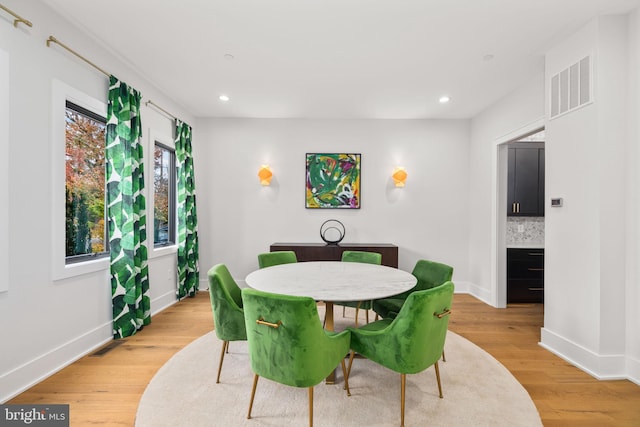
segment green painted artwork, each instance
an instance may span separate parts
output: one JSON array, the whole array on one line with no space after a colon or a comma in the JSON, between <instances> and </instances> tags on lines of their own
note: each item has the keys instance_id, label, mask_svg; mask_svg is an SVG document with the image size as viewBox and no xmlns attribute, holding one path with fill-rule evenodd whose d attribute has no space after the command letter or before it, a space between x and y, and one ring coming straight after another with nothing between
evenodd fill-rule
<instances>
[{"instance_id":1,"label":"green painted artwork","mask_svg":"<svg viewBox=\"0 0 640 427\"><path fill-rule=\"evenodd\" d=\"M361 198L361 155L350 153L306 153L306 208L331 208L354 209L360 208Z\"/></svg>"}]
</instances>

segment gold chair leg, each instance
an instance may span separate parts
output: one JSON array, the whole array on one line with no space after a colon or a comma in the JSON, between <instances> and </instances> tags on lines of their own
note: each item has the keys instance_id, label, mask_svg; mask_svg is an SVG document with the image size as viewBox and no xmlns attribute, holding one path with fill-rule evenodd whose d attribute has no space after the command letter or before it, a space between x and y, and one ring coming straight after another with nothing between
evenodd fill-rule
<instances>
[{"instance_id":1,"label":"gold chair leg","mask_svg":"<svg viewBox=\"0 0 640 427\"><path fill-rule=\"evenodd\" d=\"M443 348L442 357L442 361L445 362L446 362L445 353L444 349Z\"/></svg>"},{"instance_id":2,"label":"gold chair leg","mask_svg":"<svg viewBox=\"0 0 640 427\"><path fill-rule=\"evenodd\" d=\"M229 351L229 341L227 341L226 344L226 352L228 355Z\"/></svg>"},{"instance_id":3,"label":"gold chair leg","mask_svg":"<svg viewBox=\"0 0 640 427\"><path fill-rule=\"evenodd\" d=\"M259 376L256 373L254 376L254 380L251 395L249 408L248 412L247 419L251 419L251 413L254 400L255 393L258 381Z\"/></svg>"},{"instance_id":4,"label":"gold chair leg","mask_svg":"<svg viewBox=\"0 0 640 427\"><path fill-rule=\"evenodd\" d=\"M404 427L405 401L405 394L406 378L406 374L402 373L404 374L401 374L401 427Z\"/></svg>"},{"instance_id":5,"label":"gold chair leg","mask_svg":"<svg viewBox=\"0 0 640 427\"><path fill-rule=\"evenodd\" d=\"M357 306L356 304L355 321L355 326L357 329L358 325L358 316L362 301L358 301ZM366 317L367 323L369 323L368 316L368 311L366 311Z\"/></svg>"},{"instance_id":6,"label":"gold chair leg","mask_svg":"<svg viewBox=\"0 0 640 427\"><path fill-rule=\"evenodd\" d=\"M343 314L342 312L343 318L345 318L345 308L347 307L343 306Z\"/></svg>"},{"instance_id":7,"label":"gold chair leg","mask_svg":"<svg viewBox=\"0 0 640 427\"><path fill-rule=\"evenodd\" d=\"M344 381L345 382L344 389L346 389L348 397L349 396L351 396L350 390L349 388L347 371L345 363L344 358L341 359L341 364L343 373Z\"/></svg>"},{"instance_id":8,"label":"gold chair leg","mask_svg":"<svg viewBox=\"0 0 640 427\"><path fill-rule=\"evenodd\" d=\"M217 376L216 383L217 383L221 382L219 380L224 357L225 351L228 346L228 341L223 341L218 371Z\"/></svg>"},{"instance_id":9,"label":"gold chair leg","mask_svg":"<svg viewBox=\"0 0 640 427\"><path fill-rule=\"evenodd\" d=\"M355 351L352 350L350 354L349 361L349 363L347 371L345 378L345 381L348 381L349 376L350 378L350 373L353 361L355 355Z\"/></svg>"},{"instance_id":10,"label":"gold chair leg","mask_svg":"<svg viewBox=\"0 0 640 427\"><path fill-rule=\"evenodd\" d=\"M309 427L313 427L313 393L314 387L312 386L313 387L309 387Z\"/></svg>"},{"instance_id":11,"label":"gold chair leg","mask_svg":"<svg viewBox=\"0 0 640 427\"><path fill-rule=\"evenodd\" d=\"M366 320L367 325L369 322L369 310L366 310L365 312Z\"/></svg>"},{"instance_id":12,"label":"gold chair leg","mask_svg":"<svg viewBox=\"0 0 640 427\"><path fill-rule=\"evenodd\" d=\"M443 398L443 396L441 382L438 363L437 360L434 365L435 367L436 376L439 392L439 397L442 398Z\"/></svg>"}]
</instances>

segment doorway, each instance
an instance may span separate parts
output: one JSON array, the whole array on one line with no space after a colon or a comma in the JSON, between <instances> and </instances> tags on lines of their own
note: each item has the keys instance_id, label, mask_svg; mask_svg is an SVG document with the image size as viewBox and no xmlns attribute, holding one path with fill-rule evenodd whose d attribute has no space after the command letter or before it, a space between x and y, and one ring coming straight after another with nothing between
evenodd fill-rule
<instances>
[{"instance_id":1,"label":"doorway","mask_svg":"<svg viewBox=\"0 0 640 427\"><path fill-rule=\"evenodd\" d=\"M505 234L507 257L507 304L522 303L544 303L544 297L544 192L545 184L544 180L545 164L544 153L545 133L543 129L507 143L508 156L507 191L507 203L505 207L507 217Z\"/></svg>"},{"instance_id":2,"label":"doorway","mask_svg":"<svg viewBox=\"0 0 640 427\"><path fill-rule=\"evenodd\" d=\"M494 267L493 271L494 275L492 295L492 304L498 308L506 308L508 295L507 284L507 272L508 268L507 251L508 247L518 246L523 249L533 245L536 249L544 248L544 217L531 217L507 214L509 203L509 149L516 141L539 142L544 142L544 117L531 123L494 141L496 149L494 173L494 220L494 242L493 249ZM537 275L544 279L544 271L539 269L544 267L531 267L537 269ZM529 288L544 288L538 285L533 286L525 281L521 284ZM544 190L542 190L541 203L544 209ZM531 289L535 293L545 292L538 289ZM544 184L544 172L541 180Z\"/></svg>"}]
</instances>

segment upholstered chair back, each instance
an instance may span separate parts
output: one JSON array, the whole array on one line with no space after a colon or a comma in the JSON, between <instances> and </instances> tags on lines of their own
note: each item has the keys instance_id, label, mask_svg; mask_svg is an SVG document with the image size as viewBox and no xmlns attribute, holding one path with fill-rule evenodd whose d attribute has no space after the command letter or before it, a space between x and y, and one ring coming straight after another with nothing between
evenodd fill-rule
<instances>
[{"instance_id":1,"label":"upholstered chair back","mask_svg":"<svg viewBox=\"0 0 640 427\"><path fill-rule=\"evenodd\" d=\"M259 268L265 268L270 266L289 263L293 263L297 262L297 257L294 251L275 251L273 252L262 253L258 255L258 262Z\"/></svg>"},{"instance_id":2,"label":"upholstered chair back","mask_svg":"<svg viewBox=\"0 0 640 427\"><path fill-rule=\"evenodd\" d=\"M255 374L283 384L298 387L311 387L319 383L339 365L349 350L349 332L344 332L336 335L328 334L322 327L317 310L315 301L311 298L268 293L245 287L242 293L250 359L252 368Z\"/></svg>"},{"instance_id":3,"label":"upholstered chair back","mask_svg":"<svg viewBox=\"0 0 640 427\"><path fill-rule=\"evenodd\" d=\"M366 337L366 332L359 334L353 333L351 346L353 350L372 360L397 372L405 374L412 374L420 372L437 362L443 352L449 319L448 312L451 308L454 289L454 284L449 281L441 285L430 289L413 292L406 300L396 318L391 321L387 321L387 326L381 321L379 326L384 328Z\"/></svg>"},{"instance_id":4,"label":"upholstered chair back","mask_svg":"<svg viewBox=\"0 0 640 427\"><path fill-rule=\"evenodd\" d=\"M363 263L376 264L380 265L382 260L382 255L376 252L358 251L343 251L341 257L341 261L346 262L358 262Z\"/></svg>"},{"instance_id":5,"label":"upholstered chair back","mask_svg":"<svg viewBox=\"0 0 640 427\"><path fill-rule=\"evenodd\" d=\"M217 264L209 270L208 274L209 288L209 292L213 314L215 332L218 338L224 341L231 341L246 340L246 332L243 313L241 291L227 268L224 264Z\"/></svg>"}]
</instances>

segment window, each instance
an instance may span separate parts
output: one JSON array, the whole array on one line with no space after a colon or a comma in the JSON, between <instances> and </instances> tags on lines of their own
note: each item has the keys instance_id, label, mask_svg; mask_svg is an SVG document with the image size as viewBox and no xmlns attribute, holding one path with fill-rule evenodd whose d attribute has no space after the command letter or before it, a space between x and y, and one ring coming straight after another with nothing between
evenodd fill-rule
<instances>
[{"instance_id":1,"label":"window","mask_svg":"<svg viewBox=\"0 0 640 427\"><path fill-rule=\"evenodd\" d=\"M65 249L66 263L74 263L108 255L108 237L105 204L105 144L106 118L66 100L65 125L65 217Z\"/></svg>"},{"instance_id":2,"label":"window","mask_svg":"<svg viewBox=\"0 0 640 427\"><path fill-rule=\"evenodd\" d=\"M174 244L176 240L175 235L176 200L175 195L176 183L175 154L174 150L156 141L154 153L154 246L164 246Z\"/></svg>"}]
</instances>

